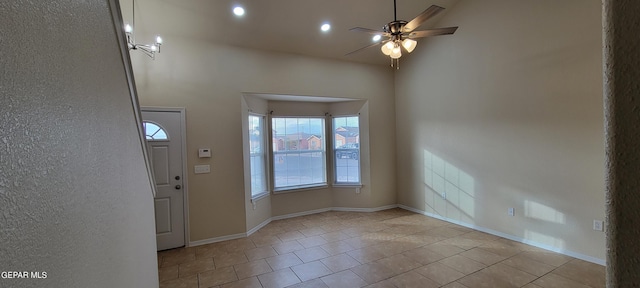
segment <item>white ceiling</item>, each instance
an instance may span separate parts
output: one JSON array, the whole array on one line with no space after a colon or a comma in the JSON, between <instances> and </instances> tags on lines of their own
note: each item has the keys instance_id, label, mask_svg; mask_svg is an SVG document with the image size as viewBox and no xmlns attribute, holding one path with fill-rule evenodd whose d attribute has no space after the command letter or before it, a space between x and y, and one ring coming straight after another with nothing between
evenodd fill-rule
<instances>
[{"instance_id":1,"label":"white ceiling","mask_svg":"<svg viewBox=\"0 0 640 288\"><path fill-rule=\"evenodd\" d=\"M393 0L136 0L135 5L136 21L142 24L145 31L166 35L167 42L163 45L170 45L171 34L201 39L215 43L266 50L374 64L389 64L389 58L383 55L378 48L374 47L349 56L345 54L373 43L369 34L348 31L355 26L381 30L384 25L393 20ZM432 5L452 8L460 0L397 0L397 20L410 20ZM121 0L122 11L125 22L131 22L131 12L132 0ZM441 13L416 30L420 30L439 27L436 22L451 9L446 9ZM232 8L239 4L245 8L246 13L241 19L232 14ZM320 27L323 22L328 22L333 26L328 33L321 32Z\"/></svg>"}]
</instances>

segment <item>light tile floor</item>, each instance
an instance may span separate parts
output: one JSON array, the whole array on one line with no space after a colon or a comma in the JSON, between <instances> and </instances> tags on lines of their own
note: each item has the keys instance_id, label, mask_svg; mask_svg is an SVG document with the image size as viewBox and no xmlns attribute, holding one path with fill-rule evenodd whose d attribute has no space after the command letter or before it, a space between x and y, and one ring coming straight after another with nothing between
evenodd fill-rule
<instances>
[{"instance_id":1,"label":"light tile floor","mask_svg":"<svg viewBox=\"0 0 640 288\"><path fill-rule=\"evenodd\" d=\"M544 250L400 209L391 209L372 213L344 212L328 212L275 221L267 225L249 237L194 247L174 249L158 253L160 287L220 287L266 287L422 287L468 288L483 287L569 288L576 287L605 287L605 267Z\"/></svg>"}]
</instances>

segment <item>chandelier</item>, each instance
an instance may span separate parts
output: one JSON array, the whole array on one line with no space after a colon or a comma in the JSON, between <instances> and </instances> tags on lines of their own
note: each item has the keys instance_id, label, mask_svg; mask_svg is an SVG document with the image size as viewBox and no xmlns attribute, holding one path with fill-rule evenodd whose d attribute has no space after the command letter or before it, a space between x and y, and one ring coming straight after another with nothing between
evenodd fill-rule
<instances>
[{"instance_id":1,"label":"chandelier","mask_svg":"<svg viewBox=\"0 0 640 288\"><path fill-rule=\"evenodd\" d=\"M160 52L160 48L162 44L163 40L160 36L156 36L155 43L151 44L137 44L135 41L135 37L133 33L133 26L125 23L124 30L126 34L127 43L129 50L135 50L142 51L146 55L155 60L155 54ZM132 6L132 24L135 25L135 0L134 0Z\"/></svg>"}]
</instances>

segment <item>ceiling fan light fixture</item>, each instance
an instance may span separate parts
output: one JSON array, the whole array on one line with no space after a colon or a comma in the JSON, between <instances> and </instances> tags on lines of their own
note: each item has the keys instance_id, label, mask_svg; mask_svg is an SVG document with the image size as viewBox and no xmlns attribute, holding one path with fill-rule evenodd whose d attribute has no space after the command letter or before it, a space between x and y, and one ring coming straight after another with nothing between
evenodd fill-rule
<instances>
[{"instance_id":1,"label":"ceiling fan light fixture","mask_svg":"<svg viewBox=\"0 0 640 288\"><path fill-rule=\"evenodd\" d=\"M402 46L406 49L408 53L410 53L415 49L417 45L417 41L407 38L402 41Z\"/></svg>"},{"instance_id":2,"label":"ceiling fan light fixture","mask_svg":"<svg viewBox=\"0 0 640 288\"><path fill-rule=\"evenodd\" d=\"M397 59L401 57L402 56L401 49L399 45L397 45L391 50L391 54L389 56L393 59Z\"/></svg>"},{"instance_id":3,"label":"ceiling fan light fixture","mask_svg":"<svg viewBox=\"0 0 640 288\"><path fill-rule=\"evenodd\" d=\"M390 40L391 41L389 41L385 44L389 50L392 50L395 46L394 42Z\"/></svg>"},{"instance_id":4,"label":"ceiling fan light fixture","mask_svg":"<svg viewBox=\"0 0 640 288\"><path fill-rule=\"evenodd\" d=\"M381 46L381 49L382 53L388 56L391 55L392 51L394 47L393 43L392 41L388 41L388 42Z\"/></svg>"}]
</instances>

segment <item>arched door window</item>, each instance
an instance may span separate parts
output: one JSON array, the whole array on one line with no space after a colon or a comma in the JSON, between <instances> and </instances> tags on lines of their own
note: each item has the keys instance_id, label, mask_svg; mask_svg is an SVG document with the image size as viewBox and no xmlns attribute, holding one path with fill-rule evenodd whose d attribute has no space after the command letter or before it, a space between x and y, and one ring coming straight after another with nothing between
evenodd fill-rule
<instances>
[{"instance_id":1,"label":"arched door window","mask_svg":"<svg viewBox=\"0 0 640 288\"><path fill-rule=\"evenodd\" d=\"M166 131L166 130L162 128L159 124L149 121L143 121L143 127L145 132L145 136L147 141L164 141L169 140L169 136Z\"/></svg>"}]
</instances>

